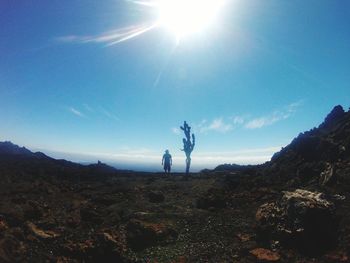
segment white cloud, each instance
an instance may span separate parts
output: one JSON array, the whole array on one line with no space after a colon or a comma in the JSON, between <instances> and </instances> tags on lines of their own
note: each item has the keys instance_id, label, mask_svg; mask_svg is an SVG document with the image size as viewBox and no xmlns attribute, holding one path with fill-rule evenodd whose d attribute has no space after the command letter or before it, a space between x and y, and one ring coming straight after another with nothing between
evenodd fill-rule
<instances>
[{"instance_id":1,"label":"white cloud","mask_svg":"<svg viewBox=\"0 0 350 263\"><path fill-rule=\"evenodd\" d=\"M233 122L233 124L238 125L243 124L245 121L245 117L241 116L235 116L231 118Z\"/></svg>"},{"instance_id":2,"label":"white cloud","mask_svg":"<svg viewBox=\"0 0 350 263\"><path fill-rule=\"evenodd\" d=\"M243 124L249 117L249 115L236 115L229 118L231 120L234 125L238 126Z\"/></svg>"},{"instance_id":3,"label":"white cloud","mask_svg":"<svg viewBox=\"0 0 350 263\"><path fill-rule=\"evenodd\" d=\"M271 125L277 122L287 119L293 115L301 105L303 101L299 101L290 104L283 108L282 110L276 111L268 115L253 119L247 122L244 126L248 129L256 129Z\"/></svg>"},{"instance_id":4,"label":"white cloud","mask_svg":"<svg viewBox=\"0 0 350 263\"><path fill-rule=\"evenodd\" d=\"M288 118L287 115L281 115L280 113L276 112L272 114L273 115L257 118L256 118L252 120L245 124L245 127L249 129L256 129L271 125L274 123L284 119Z\"/></svg>"},{"instance_id":5,"label":"white cloud","mask_svg":"<svg viewBox=\"0 0 350 263\"><path fill-rule=\"evenodd\" d=\"M225 133L233 129L233 125L229 123L225 123L223 119L224 118L216 118L210 123L208 125L206 120L203 120L198 126L199 132L204 133L210 131L214 131L222 133Z\"/></svg>"},{"instance_id":6,"label":"white cloud","mask_svg":"<svg viewBox=\"0 0 350 263\"><path fill-rule=\"evenodd\" d=\"M69 110L70 112L79 117L86 117L82 112L72 107L70 107Z\"/></svg>"},{"instance_id":7,"label":"white cloud","mask_svg":"<svg viewBox=\"0 0 350 263\"><path fill-rule=\"evenodd\" d=\"M232 126L233 125L224 123L223 119L221 118L213 120L213 122L208 126L209 130L214 130L220 132L225 133L232 129Z\"/></svg>"}]
</instances>

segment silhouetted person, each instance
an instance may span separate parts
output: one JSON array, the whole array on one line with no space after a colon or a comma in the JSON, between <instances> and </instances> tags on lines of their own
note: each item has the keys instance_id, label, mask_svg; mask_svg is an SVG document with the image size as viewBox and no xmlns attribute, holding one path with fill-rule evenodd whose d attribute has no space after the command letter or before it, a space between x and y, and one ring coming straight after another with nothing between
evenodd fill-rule
<instances>
[{"instance_id":1,"label":"silhouetted person","mask_svg":"<svg viewBox=\"0 0 350 263\"><path fill-rule=\"evenodd\" d=\"M166 150L164 155L163 156L162 161L162 165L164 165L164 169L165 173L168 173L168 175L171 171L172 161L172 157L169 153L169 150Z\"/></svg>"}]
</instances>

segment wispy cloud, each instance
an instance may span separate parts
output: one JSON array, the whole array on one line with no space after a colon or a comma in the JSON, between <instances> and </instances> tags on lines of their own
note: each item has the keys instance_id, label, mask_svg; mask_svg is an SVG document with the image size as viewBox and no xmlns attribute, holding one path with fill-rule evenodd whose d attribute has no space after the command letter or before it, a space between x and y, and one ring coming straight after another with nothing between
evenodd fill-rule
<instances>
[{"instance_id":1,"label":"wispy cloud","mask_svg":"<svg viewBox=\"0 0 350 263\"><path fill-rule=\"evenodd\" d=\"M293 115L301 105L303 101L298 101L300 102L295 102L288 105L281 110L275 111L272 113L268 115L257 118L255 118L247 122L244 126L248 129L257 129L274 124L274 123L287 119Z\"/></svg>"},{"instance_id":2,"label":"wispy cloud","mask_svg":"<svg viewBox=\"0 0 350 263\"><path fill-rule=\"evenodd\" d=\"M277 112L276 112L272 114L273 115L257 118L252 120L245 124L245 127L248 129L256 129L260 128L274 124L274 123L287 118L288 117Z\"/></svg>"},{"instance_id":3,"label":"wispy cloud","mask_svg":"<svg viewBox=\"0 0 350 263\"><path fill-rule=\"evenodd\" d=\"M232 130L233 127L232 124L226 123L224 122L223 118L216 118L218 119L214 119L208 126L202 128L202 132L209 131L215 131L223 133L225 133L231 130Z\"/></svg>"},{"instance_id":4,"label":"wispy cloud","mask_svg":"<svg viewBox=\"0 0 350 263\"><path fill-rule=\"evenodd\" d=\"M232 120L234 125L239 125L244 123L246 118L243 116L233 116L235 117L231 117L231 121Z\"/></svg>"},{"instance_id":5,"label":"wispy cloud","mask_svg":"<svg viewBox=\"0 0 350 263\"><path fill-rule=\"evenodd\" d=\"M86 116L80 111L73 107L69 107L68 110L73 114L79 117L85 118Z\"/></svg>"},{"instance_id":6,"label":"wispy cloud","mask_svg":"<svg viewBox=\"0 0 350 263\"><path fill-rule=\"evenodd\" d=\"M175 127L174 127L172 128L171 129L172 133L177 134L175 135L180 135L181 133L180 129Z\"/></svg>"},{"instance_id":7,"label":"wispy cloud","mask_svg":"<svg viewBox=\"0 0 350 263\"><path fill-rule=\"evenodd\" d=\"M115 30L105 32L101 34L95 35L90 35L85 36L79 35L73 35L63 36L55 39L61 42L74 43L79 43L83 44L88 43L103 43L109 46L117 44L133 38L138 36L151 30L157 26L155 22L154 24L147 24L122 28Z\"/></svg>"},{"instance_id":8,"label":"wispy cloud","mask_svg":"<svg viewBox=\"0 0 350 263\"><path fill-rule=\"evenodd\" d=\"M282 108L283 109L276 110L271 113L264 116L256 117L249 115L250 114L232 116L227 118L221 117L216 118L210 121L204 119L198 124L194 124L194 131L201 133L206 133L212 131L214 132L225 133L229 132L237 128L257 129L274 124L280 121L285 120L293 116L298 109L303 103L302 99L301 101L294 102ZM174 133L178 131L173 131Z\"/></svg>"},{"instance_id":9,"label":"wispy cloud","mask_svg":"<svg viewBox=\"0 0 350 263\"><path fill-rule=\"evenodd\" d=\"M87 104L83 104L84 108L88 111L92 113L96 112L95 111L91 106Z\"/></svg>"},{"instance_id":10,"label":"wispy cloud","mask_svg":"<svg viewBox=\"0 0 350 263\"><path fill-rule=\"evenodd\" d=\"M107 117L115 121L119 121L120 119L114 114L104 108L100 107L102 108L100 108L101 112L102 113Z\"/></svg>"},{"instance_id":11,"label":"wispy cloud","mask_svg":"<svg viewBox=\"0 0 350 263\"><path fill-rule=\"evenodd\" d=\"M225 122L223 118L221 117L219 118L217 118L208 123L206 120L202 120L202 122L198 125L196 125L196 129L200 131L198 132L204 133L210 131L217 131L215 132L225 133L233 129L233 125L230 123Z\"/></svg>"}]
</instances>

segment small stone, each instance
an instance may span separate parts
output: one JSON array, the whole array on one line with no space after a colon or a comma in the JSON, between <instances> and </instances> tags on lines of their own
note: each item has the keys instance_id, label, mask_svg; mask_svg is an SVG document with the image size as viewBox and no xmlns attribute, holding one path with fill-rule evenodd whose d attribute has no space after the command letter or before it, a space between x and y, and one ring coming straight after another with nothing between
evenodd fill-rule
<instances>
[{"instance_id":1,"label":"small stone","mask_svg":"<svg viewBox=\"0 0 350 263\"><path fill-rule=\"evenodd\" d=\"M27 225L28 229L35 235L38 237L45 239L54 238L59 236L59 234L58 234L53 231L47 230L49 231L45 231L39 228L34 224L30 222L28 222Z\"/></svg>"},{"instance_id":2,"label":"small stone","mask_svg":"<svg viewBox=\"0 0 350 263\"><path fill-rule=\"evenodd\" d=\"M280 260L280 255L276 252L274 252L268 249L262 248L256 248L252 250L251 249L250 253L255 256L258 260L272 261L276 261Z\"/></svg>"},{"instance_id":3,"label":"small stone","mask_svg":"<svg viewBox=\"0 0 350 263\"><path fill-rule=\"evenodd\" d=\"M243 234L239 233L238 235L237 233L237 237L243 242L249 241L251 238L252 237L248 234Z\"/></svg>"},{"instance_id":4,"label":"small stone","mask_svg":"<svg viewBox=\"0 0 350 263\"><path fill-rule=\"evenodd\" d=\"M153 203L160 203L164 201L165 199L164 194L159 191L151 191L148 195L149 201Z\"/></svg>"}]
</instances>

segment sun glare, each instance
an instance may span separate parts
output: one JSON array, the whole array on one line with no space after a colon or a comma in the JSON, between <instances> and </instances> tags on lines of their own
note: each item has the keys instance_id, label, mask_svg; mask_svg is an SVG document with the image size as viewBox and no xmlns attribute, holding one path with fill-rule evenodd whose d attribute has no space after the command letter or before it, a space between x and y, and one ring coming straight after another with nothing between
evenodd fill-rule
<instances>
[{"instance_id":1,"label":"sun glare","mask_svg":"<svg viewBox=\"0 0 350 263\"><path fill-rule=\"evenodd\" d=\"M164 27L165 27L176 35L177 39L179 40L185 36L191 34L202 31L214 22L217 17L219 11L223 4L223 0L160 0L158 5L159 11L159 24Z\"/></svg>"}]
</instances>

